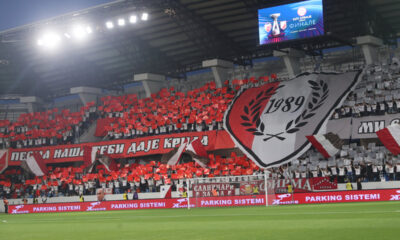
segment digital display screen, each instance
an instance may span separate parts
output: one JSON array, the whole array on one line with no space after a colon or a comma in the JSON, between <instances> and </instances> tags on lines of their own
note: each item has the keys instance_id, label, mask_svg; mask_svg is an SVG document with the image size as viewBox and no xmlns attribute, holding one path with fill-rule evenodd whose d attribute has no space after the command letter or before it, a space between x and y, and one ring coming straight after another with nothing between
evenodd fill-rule
<instances>
[{"instance_id":1,"label":"digital display screen","mask_svg":"<svg viewBox=\"0 0 400 240\"><path fill-rule=\"evenodd\" d=\"M319 36L324 34L323 7L323 0L308 0L279 6L261 9L258 10L259 34L259 38L260 44L266 44L277 43L290 40L309 38Z\"/></svg>"}]
</instances>

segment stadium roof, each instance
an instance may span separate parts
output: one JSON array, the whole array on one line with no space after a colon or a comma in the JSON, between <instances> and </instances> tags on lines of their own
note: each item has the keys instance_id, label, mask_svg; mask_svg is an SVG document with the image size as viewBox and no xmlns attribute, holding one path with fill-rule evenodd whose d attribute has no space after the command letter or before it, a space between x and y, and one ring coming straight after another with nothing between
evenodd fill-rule
<instances>
[{"instance_id":1,"label":"stadium roof","mask_svg":"<svg viewBox=\"0 0 400 240\"><path fill-rule=\"evenodd\" d=\"M312 55L319 54L321 49L345 45L353 45L354 37L372 33L388 41L398 38L400 31L400 0L324 0L326 36L313 39L266 46L258 46L257 9L295 1L225 0L204 1L200 0L120 0L8 30L0 32L0 94L22 93L28 95L38 95L43 97L64 95L69 93L69 88L77 86L93 86L111 89L119 89L123 85L133 81L133 74L147 72L159 73L172 77L183 77L186 72L201 69L202 59L219 58L231 60L238 64L251 64L251 59L262 57L271 56L272 50L284 47L302 48ZM67 44L54 54L43 53L35 44L37 34L46 27L57 29L65 29L72 24L83 21L96 25L97 30L89 41L81 44ZM111 19L115 20L120 16L127 16L136 11L148 11L150 19L132 26L108 30L104 28L104 21Z\"/></svg>"}]
</instances>

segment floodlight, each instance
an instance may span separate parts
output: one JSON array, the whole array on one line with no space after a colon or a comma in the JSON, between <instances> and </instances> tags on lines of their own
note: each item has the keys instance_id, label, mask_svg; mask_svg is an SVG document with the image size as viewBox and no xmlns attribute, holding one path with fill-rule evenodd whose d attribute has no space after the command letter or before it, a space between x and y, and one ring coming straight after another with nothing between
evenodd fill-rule
<instances>
[{"instance_id":1,"label":"floodlight","mask_svg":"<svg viewBox=\"0 0 400 240\"><path fill-rule=\"evenodd\" d=\"M41 38L39 40L38 38L37 44L42 47L48 48L49 49L53 49L59 46L59 45L61 41L61 37L56 33L52 32L48 32L44 34L43 34Z\"/></svg>"},{"instance_id":2,"label":"floodlight","mask_svg":"<svg viewBox=\"0 0 400 240\"><path fill-rule=\"evenodd\" d=\"M131 17L130 15L129 22L133 24L137 22L137 16L136 15L132 15Z\"/></svg>"},{"instance_id":3,"label":"floodlight","mask_svg":"<svg viewBox=\"0 0 400 240\"><path fill-rule=\"evenodd\" d=\"M121 18L119 19L118 20L118 25L121 26L125 26L125 19Z\"/></svg>"},{"instance_id":4,"label":"floodlight","mask_svg":"<svg viewBox=\"0 0 400 240\"><path fill-rule=\"evenodd\" d=\"M91 34L93 31L91 27L89 26L86 27L86 32L89 34Z\"/></svg>"},{"instance_id":5,"label":"floodlight","mask_svg":"<svg viewBox=\"0 0 400 240\"><path fill-rule=\"evenodd\" d=\"M106 21L106 26L109 30L110 29L114 28L114 26L113 22L109 21L107 23Z\"/></svg>"},{"instance_id":6,"label":"floodlight","mask_svg":"<svg viewBox=\"0 0 400 240\"><path fill-rule=\"evenodd\" d=\"M80 25L75 25L77 26L74 26L72 30L73 36L75 39L82 40L87 37L87 33L84 28Z\"/></svg>"},{"instance_id":7,"label":"floodlight","mask_svg":"<svg viewBox=\"0 0 400 240\"><path fill-rule=\"evenodd\" d=\"M148 20L148 13L147 12L143 12L141 18L141 20L146 21Z\"/></svg>"}]
</instances>

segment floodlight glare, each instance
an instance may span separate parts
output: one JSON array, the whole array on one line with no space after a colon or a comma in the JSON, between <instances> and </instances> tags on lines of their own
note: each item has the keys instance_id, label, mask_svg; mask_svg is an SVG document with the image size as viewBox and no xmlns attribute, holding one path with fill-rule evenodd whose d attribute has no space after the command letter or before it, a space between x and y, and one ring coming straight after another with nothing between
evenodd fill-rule
<instances>
[{"instance_id":1,"label":"floodlight glare","mask_svg":"<svg viewBox=\"0 0 400 240\"><path fill-rule=\"evenodd\" d=\"M144 12L143 14L142 12L141 20L146 21L148 20L148 13Z\"/></svg>"},{"instance_id":2,"label":"floodlight glare","mask_svg":"<svg viewBox=\"0 0 400 240\"><path fill-rule=\"evenodd\" d=\"M123 18L119 19L118 20L118 25L121 26L125 26L125 19L121 19Z\"/></svg>"},{"instance_id":3,"label":"floodlight glare","mask_svg":"<svg viewBox=\"0 0 400 240\"><path fill-rule=\"evenodd\" d=\"M73 27L72 32L75 39L82 40L87 37L87 33L84 28L80 25L77 25Z\"/></svg>"},{"instance_id":4,"label":"floodlight glare","mask_svg":"<svg viewBox=\"0 0 400 240\"><path fill-rule=\"evenodd\" d=\"M86 31L89 35L90 34L93 32L91 27L89 26L86 27Z\"/></svg>"},{"instance_id":5,"label":"floodlight glare","mask_svg":"<svg viewBox=\"0 0 400 240\"><path fill-rule=\"evenodd\" d=\"M71 38L70 34L66 33L64 33L64 36L69 39Z\"/></svg>"},{"instance_id":6,"label":"floodlight glare","mask_svg":"<svg viewBox=\"0 0 400 240\"><path fill-rule=\"evenodd\" d=\"M133 24L137 22L137 16L136 15L132 15L131 17L130 15L129 22Z\"/></svg>"},{"instance_id":7,"label":"floodlight glare","mask_svg":"<svg viewBox=\"0 0 400 240\"><path fill-rule=\"evenodd\" d=\"M61 37L56 33L52 32L48 32L44 34L43 35L39 40L38 38L37 44L42 47L48 48L49 49L53 49L59 46L59 45L61 41Z\"/></svg>"},{"instance_id":8,"label":"floodlight glare","mask_svg":"<svg viewBox=\"0 0 400 240\"><path fill-rule=\"evenodd\" d=\"M109 21L107 23L106 21L106 26L109 30L110 29L114 28L114 26L113 22Z\"/></svg>"}]
</instances>

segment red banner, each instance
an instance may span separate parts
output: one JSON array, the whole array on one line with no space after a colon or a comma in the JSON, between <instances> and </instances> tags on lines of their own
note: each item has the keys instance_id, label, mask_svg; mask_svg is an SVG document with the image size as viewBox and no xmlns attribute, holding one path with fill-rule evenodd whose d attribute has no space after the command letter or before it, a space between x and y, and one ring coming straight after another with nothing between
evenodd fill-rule
<instances>
[{"instance_id":1,"label":"red banner","mask_svg":"<svg viewBox=\"0 0 400 240\"><path fill-rule=\"evenodd\" d=\"M0 173L4 172L2 171L5 170L8 166L8 150L0 150Z\"/></svg>"},{"instance_id":2,"label":"red banner","mask_svg":"<svg viewBox=\"0 0 400 240\"><path fill-rule=\"evenodd\" d=\"M188 208L188 198L178 198L176 199L161 199L139 200L112 201L92 202L61 203L37 204L33 204L9 205L9 214L43 213L58 212L68 212L91 211L129 210L144 209L156 209L179 208ZM191 203L191 207L219 207L236 206L259 205L265 205L265 196L260 195L256 197L248 196L211 197L205 198L199 198L195 200L197 204Z\"/></svg>"},{"instance_id":3,"label":"red banner","mask_svg":"<svg viewBox=\"0 0 400 240\"><path fill-rule=\"evenodd\" d=\"M293 191L296 193L307 192L311 192L315 190L332 190L337 189L337 183L335 178L332 182L329 177L313 177L315 178L303 179L276 179L268 180L268 193L287 193L288 189L287 186L291 183Z\"/></svg>"},{"instance_id":4,"label":"red banner","mask_svg":"<svg viewBox=\"0 0 400 240\"><path fill-rule=\"evenodd\" d=\"M311 183L313 190L328 190L337 189L337 180L335 177L333 182L330 177L314 177L312 178L311 179Z\"/></svg>"},{"instance_id":5,"label":"red banner","mask_svg":"<svg viewBox=\"0 0 400 240\"><path fill-rule=\"evenodd\" d=\"M138 200L116 201L63 203L43 204L9 205L9 214L39 213L60 212L95 211L124 210L147 209L188 208L188 198L178 198L176 199L160 199ZM268 201L269 205L300 204L326 203L361 202L384 201L400 201L400 189L383 189L381 190L345 191L309 193L285 194L268 195ZM190 207L219 207L242 206L265 205L265 195L252 195L248 196L236 196L212 197L190 198Z\"/></svg>"},{"instance_id":6,"label":"red banner","mask_svg":"<svg viewBox=\"0 0 400 240\"><path fill-rule=\"evenodd\" d=\"M244 181L240 182L240 195L251 195L255 192L256 188L260 194L265 194L265 181L263 180L254 180L252 181Z\"/></svg>"},{"instance_id":7,"label":"red banner","mask_svg":"<svg viewBox=\"0 0 400 240\"><path fill-rule=\"evenodd\" d=\"M21 160L26 160L27 156L31 155L35 151L39 151L46 163L55 163L77 161L83 161L83 146L90 146L98 149L98 151L101 155L105 153L115 157L124 158L158 154L164 154L170 151L182 143L186 140L193 140L199 138L207 150L227 149L234 148L234 144L231 140L227 141L227 133L223 130L219 131L195 132L152 136L140 138L108 141L69 145L61 145L36 148L22 149L11 149L8 155L9 161L9 165L19 165Z\"/></svg>"},{"instance_id":8,"label":"red banner","mask_svg":"<svg viewBox=\"0 0 400 240\"><path fill-rule=\"evenodd\" d=\"M214 189L217 196L231 196L235 194L235 186L234 184L226 183L206 183L202 184L194 184L193 187L193 192L195 197L210 197L214 196L212 192L213 192Z\"/></svg>"},{"instance_id":9,"label":"red banner","mask_svg":"<svg viewBox=\"0 0 400 240\"><path fill-rule=\"evenodd\" d=\"M381 190L373 190L351 191L318 192L310 193L302 193L288 194L283 194L269 195L268 201L270 205L299 204L322 203L333 203L356 202L385 201L400 201L400 189L383 189Z\"/></svg>"}]
</instances>

